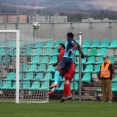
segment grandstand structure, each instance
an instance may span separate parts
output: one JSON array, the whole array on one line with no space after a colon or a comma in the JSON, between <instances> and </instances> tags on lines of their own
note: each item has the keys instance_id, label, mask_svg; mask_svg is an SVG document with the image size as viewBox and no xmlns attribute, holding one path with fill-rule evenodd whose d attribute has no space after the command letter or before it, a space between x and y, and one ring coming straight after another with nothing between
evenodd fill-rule
<instances>
[{"instance_id":1,"label":"grandstand structure","mask_svg":"<svg viewBox=\"0 0 117 117\"><path fill-rule=\"evenodd\" d=\"M19 92L20 96L20 101L25 102L47 102L51 99L60 99L64 85L64 77L59 86L56 90L55 94L49 97L48 95L49 87L54 81L54 77L55 67L51 66L57 61L58 52L56 47L61 43L67 44L66 37L65 37L67 32L73 32L75 35L74 39L79 43L79 40L76 35L78 32L82 32L83 37L82 42L82 48L84 53L86 57L82 61L82 75L81 79L82 87L81 85L82 93L82 100L100 100L102 97L101 92L99 88L99 80L97 75L99 71L101 63L103 62L103 55L108 55L110 60L113 64L115 69L115 75L113 79L112 89L114 96L113 101L116 101L117 93L117 67L116 63L117 59L116 60L117 54L117 35L116 31L117 23L115 22L105 22L95 23L88 22L86 23L42 23L38 30L33 30L32 24L28 23L16 23L0 24L0 30L13 30L17 29L20 30L20 70L20 85L19 83L20 88ZM0 100L8 100L12 101L15 99L16 79L16 40L16 36L13 34L0 34L0 64L1 68L0 77ZM74 79L73 78L71 82L71 88L73 92L74 99L79 99L79 53L77 50L75 58L76 72ZM35 38L33 37L35 33Z\"/></svg>"}]
</instances>

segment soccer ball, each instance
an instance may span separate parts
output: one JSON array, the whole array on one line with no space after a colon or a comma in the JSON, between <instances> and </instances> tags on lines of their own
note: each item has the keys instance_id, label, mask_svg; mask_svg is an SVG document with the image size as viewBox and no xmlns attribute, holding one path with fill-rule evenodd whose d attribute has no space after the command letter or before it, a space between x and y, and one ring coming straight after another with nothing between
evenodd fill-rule
<instances>
[{"instance_id":1,"label":"soccer ball","mask_svg":"<svg viewBox=\"0 0 117 117\"><path fill-rule=\"evenodd\" d=\"M40 24L37 22L35 22L32 24L34 29L39 29L40 28Z\"/></svg>"}]
</instances>

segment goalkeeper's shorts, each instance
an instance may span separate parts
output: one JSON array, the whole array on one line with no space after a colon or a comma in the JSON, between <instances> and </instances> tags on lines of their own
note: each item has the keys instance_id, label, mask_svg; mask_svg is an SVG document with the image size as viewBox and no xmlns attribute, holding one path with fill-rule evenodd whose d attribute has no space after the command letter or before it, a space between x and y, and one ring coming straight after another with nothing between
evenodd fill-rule
<instances>
[{"instance_id":1,"label":"goalkeeper's shorts","mask_svg":"<svg viewBox=\"0 0 117 117\"><path fill-rule=\"evenodd\" d=\"M75 73L75 66L73 62L70 67L69 71L68 71L64 73L64 77L66 80L70 80L74 77Z\"/></svg>"}]
</instances>

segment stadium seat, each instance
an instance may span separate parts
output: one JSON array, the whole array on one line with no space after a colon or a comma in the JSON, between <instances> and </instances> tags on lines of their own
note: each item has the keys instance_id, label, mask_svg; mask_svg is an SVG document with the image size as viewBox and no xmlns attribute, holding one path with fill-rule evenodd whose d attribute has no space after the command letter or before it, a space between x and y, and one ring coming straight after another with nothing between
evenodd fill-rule
<instances>
[{"instance_id":1,"label":"stadium seat","mask_svg":"<svg viewBox=\"0 0 117 117\"><path fill-rule=\"evenodd\" d=\"M39 42L35 44L34 48L43 48L44 46L44 42Z\"/></svg>"},{"instance_id":2,"label":"stadium seat","mask_svg":"<svg viewBox=\"0 0 117 117\"><path fill-rule=\"evenodd\" d=\"M0 90L2 86L2 80L0 80Z\"/></svg>"},{"instance_id":3,"label":"stadium seat","mask_svg":"<svg viewBox=\"0 0 117 117\"><path fill-rule=\"evenodd\" d=\"M89 57L87 62L85 63L88 64L95 64L95 58L96 57L93 56Z\"/></svg>"},{"instance_id":4,"label":"stadium seat","mask_svg":"<svg viewBox=\"0 0 117 117\"><path fill-rule=\"evenodd\" d=\"M40 90L49 90L49 82L46 81L42 83Z\"/></svg>"},{"instance_id":5,"label":"stadium seat","mask_svg":"<svg viewBox=\"0 0 117 117\"><path fill-rule=\"evenodd\" d=\"M75 56L79 56L79 51L76 51L75 54Z\"/></svg>"},{"instance_id":6,"label":"stadium seat","mask_svg":"<svg viewBox=\"0 0 117 117\"><path fill-rule=\"evenodd\" d=\"M30 87L30 82L28 81L24 81L23 84L23 89L26 90L28 89L29 91Z\"/></svg>"},{"instance_id":7,"label":"stadium seat","mask_svg":"<svg viewBox=\"0 0 117 117\"><path fill-rule=\"evenodd\" d=\"M109 59L113 65L115 62L114 56L109 56Z\"/></svg>"},{"instance_id":8,"label":"stadium seat","mask_svg":"<svg viewBox=\"0 0 117 117\"><path fill-rule=\"evenodd\" d=\"M46 42L45 47L53 47L53 40L50 40Z\"/></svg>"},{"instance_id":9,"label":"stadium seat","mask_svg":"<svg viewBox=\"0 0 117 117\"><path fill-rule=\"evenodd\" d=\"M52 56L57 55L59 55L58 50L58 48L54 48L53 53L52 51Z\"/></svg>"},{"instance_id":10,"label":"stadium seat","mask_svg":"<svg viewBox=\"0 0 117 117\"><path fill-rule=\"evenodd\" d=\"M97 64L101 64L105 61L103 61L103 57L98 57L98 59L96 63Z\"/></svg>"},{"instance_id":11,"label":"stadium seat","mask_svg":"<svg viewBox=\"0 0 117 117\"><path fill-rule=\"evenodd\" d=\"M79 81L79 73L76 73L74 79L75 77L75 81ZM73 79L72 80L73 82Z\"/></svg>"},{"instance_id":12,"label":"stadium seat","mask_svg":"<svg viewBox=\"0 0 117 117\"><path fill-rule=\"evenodd\" d=\"M46 65L44 64L40 64L40 66L39 66L37 71L40 72L45 72L46 70Z\"/></svg>"},{"instance_id":13,"label":"stadium seat","mask_svg":"<svg viewBox=\"0 0 117 117\"><path fill-rule=\"evenodd\" d=\"M113 82L117 82L117 73L114 78L112 80Z\"/></svg>"},{"instance_id":14,"label":"stadium seat","mask_svg":"<svg viewBox=\"0 0 117 117\"><path fill-rule=\"evenodd\" d=\"M34 81L30 89L33 90L40 90L40 82L36 81Z\"/></svg>"},{"instance_id":15,"label":"stadium seat","mask_svg":"<svg viewBox=\"0 0 117 117\"><path fill-rule=\"evenodd\" d=\"M29 70L28 68L27 72L37 72L37 65L35 64L31 64L33 65L30 65Z\"/></svg>"},{"instance_id":16,"label":"stadium seat","mask_svg":"<svg viewBox=\"0 0 117 117\"><path fill-rule=\"evenodd\" d=\"M16 47L16 40L12 40L9 42L9 46L7 47L11 48Z\"/></svg>"},{"instance_id":17,"label":"stadium seat","mask_svg":"<svg viewBox=\"0 0 117 117\"><path fill-rule=\"evenodd\" d=\"M100 41L98 40L94 40L92 43L91 48L99 48L100 46Z\"/></svg>"},{"instance_id":18,"label":"stadium seat","mask_svg":"<svg viewBox=\"0 0 117 117\"><path fill-rule=\"evenodd\" d=\"M9 81L13 80L17 80L15 78L15 73L14 72L10 72L9 74L8 72L7 78L4 80L9 80Z\"/></svg>"},{"instance_id":19,"label":"stadium seat","mask_svg":"<svg viewBox=\"0 0 117 117\"><path fill-rule=\"evenodd\" d=\"M53 64L57 62L57 56L52 56L50 59L50 60L49 64Z\"/></svg>"},{"instance_id":20,"label":"stadium seat","mask_svg":"<svg viewBox=\"0 0 117 117\"><path fill-rule=\"evenodd\" d=\"M100 51L95 55L98 56L103 56L108 54L108 53L106 48L101 48Z\"/></svg>"},{"instance_id":21,"label":"stadium seat","mask_svg":"<svg viewBox=\"0 0 117 117\"><path fill-rule=\"evenodd\" d=\"M55 72L55 67L52 66L54 65L49 65L48 70L47 68L47 72Z\"/></svg>"},{"instance_id":22,"label":"stadium seat","mask_svg":"<svg viewBox=\"0 0 117 117\"><path fill-rule=\"evenodd\" d=\"M43 79L43 73L39 73L35 76L34 80L38 80Z\"/></svg>"},{"instance_id":23,"label":"stadium seat","mask_svg":"<svg viewBox=\"0 0 117 117\"><path fill-rule=\"evenodd\" d=\"M62 41L64 40L57 40L54 46L54 47L58 47L59 44L64 42Z\"/></svg>"},{"instance_id":24,"label":"stadium seat","mask_svg":"<svg viewBox=\"0 0 117 117\"><path fill-rule=\"evenodd\" d=\"M30 64L40 64L40 60L39 56L34 56L31 62L27 62Z\"/></svg>"},{"instance_id":25,"label":"stadium seat","mask_svg":"<svg viewBox=\"0 0 117 117\"><path fill-rule=\"evenodd\" d=\"M87 48L83 48L82 50L85 56L88 56L88 49Z\"/></svg>"},{"instance_id":26,"label":"stadium seat","mask_svg":"<svg viewBox=\"0 0 117 117\"><path fill-rule=\"evenodd\" d=\"M5 64L10 63L10 57L3 57L2 62L2 64Z\"/></svg>"},{"instance_id":27,"label":"stadium seat","mask_svg":"<svg viewBox=\"0 0 117 117\"><path fill-rule=\"evenodd\" d=\"M49 62L49 57L48 56L44 56L41 61L40 63L43 64L41 63L48 64Z\"/></svg>"},{"instance_id":28,"label":"stadium seat","mask_svg":"<svg viewBox=\"0 0 117 117\"><path fill-rule=\"evenodd\" d=\"M2 48L6 47L7 41L5 40L0 43L0 48Z\"/></svg>"},{"instance_id":29,"label":"stadium seat","mask_svg":"<svg viewBox=\"0 0 117 117\"><path fill-rule=\"evenodd\" d=\"M24 80L34 80L33 77L33 73L31 72L32 73L27 73L26 78L25 76Z\"/></svg>"},{"instance_id":30,"label":"stadium seat","mask_svg":"<svg viewBox=\"0 0 117 117\"><path fill-rule=\"evenodd\" d=\"M40 79L40 81L50 81L48 80L52 79L52 74L50 73L46 73L44 77L45 78Z\"/></svg>"},{"instance_id":31,"label":"stadium seat","mask_svg":"<svg viewBox=\"0 0 117 117\"><path fill-rule=\"evenodd\" d=\"M100 46L100 48L108 48L109 46L109 40L103 40Z\"/></svg>"},{"instance_id":32,"label":"stadium seat","mask_svg":"<svg viewBox=\"0 0 117 117\"><path fill-rule=\"evenodd\" d=\"M35 49L34 53L31 55L35 56L38 55L42 55L42 49L40 48L36 48L38 49Z\"/></svg>"},{"instance_id":33,"label":"stadium seat","mask_svg":"<svg viewBox=\"0 0 117 117\"><path fill-rule=\"evenodd\" d=\"M71 90L72 90L78 91L79 87L78 89L78 83L76 81L75 83L71 82ZM74 87L74 85L75 85L75 86Z\"/></svg>"},{"instance_id":34,"label":"stadium seat","mask_svg":"<svg viewBox=\"0 0 117 117\"><path fill-rule=\"evenodd\" d=\"M84 73L89 72L89 73L93 72L93 65L87 65L84 71L83 70Z\"/></svg>"},{"instance_id":35,"label":"stadium seat","mask_svg":"<svg viewBox=\"0 0 117 117\"><path fill-rule=\"evenodd\" d=\"M23 66L21 70L19 71L23 72L27 72L28 68L27 64L23 64Z\"/></svg>"},{"instance_id":36,"label":"stadium seat","mask_svg":"<svg viewBox=\"0 0 117 117\"><path fill-rule=\"evenodd\" d=\"M79 63L76 67L76 72L79 72ZM83 70L83 64L82 66L82 72Z\"/></svg>"},{"instance_id":37,"label":"stadium seat","mask_svg":"<svg viewBox=\"0 0 117 117\"><path fill-rule=\"evenodd\" d=\"M11 89L12 84L11 81L6 81L3 86L3 87L0 88L2 89Z\"/></svg>"},{"instance_id":38,"label":"stadium seat","mask_svg":"<svg viewBox=\"0 0 117 117\"><path fill-rule=\"evenodd\" d=\"M28 40L28 42L26 46L28 48L33 48L34 46L34 41L32 40ZM25 43L25 42L24 41L24 43Z\"/></svg>"},{"instance_id":39,"label":"stadium seat","mask_svg":"<svg viewBox=\"0 0 117 117\"><path fill-rule=\"evenodd\" d=\"M117 82L113 82L115 83L112 83L112 90L113 92L117 92Z\"/></svg>"},{"instance_id":40,"label":"stadium seat","mask_svg":"<svg viewBox=\"0 0 117 117\"><path fill-rule=\"evenodd\" d=\"M90 82L91 81L91 77L90 73L85 73L83 76L81 81L84 82Z\"/></svg>"},{"instance_id":41,"label":"stadium seat","mask_svg":"<svg viewBox=\"0 0 117 117\"><path fill-rule=\"evenodd\" d=\"M98 73L100 70L100 64L96 65L95 69L94 69L93 73Z\"/></svg>"},{"instance_id":42,"label":"stadium seat","mask_svg":"<svg viewBox=\"0 0 117 117\"><path fill-rule=\"evenodd\" d=\"M8 53L9 56L11 57L16 56L16 51L13 49L11 49Z\"/></svg>"},{"instance_id":43,"label":"stadium seat","mask_svg":"<svg viewBox=\"0 0 117 117\"><path fill-rule=\"evenodd\" d=\"M59 85L61 86L57 89L59 90L60 90L60 91L64 89L64 82L63 82Z\"/></svg>"},{"instance_id":44,"label":"stadium seat","mask_svg":"<svg viewBox=\"0 0 117 117\"><path fill-rule=\"evenodd\" d=\"M51 45L50 47L46 48L44 52L43 51L43 55L51 55L51 47L50 49Z\"/></svg>"},{"instance_id":45,"label":"stadium seat","mask_svg":"<svg viewBox=\"0 0 117 117\"><path fill-rule=\"evenodd\" d=\"M15 90L16 88L16 82L14 82L12 87L10 88L13 89ZM21 89L21 83L19 81L19 89Z\"/></svg>"},{"instance_id":46,"label":"stadium seat","mask_svg":"<svg viewBox=\"0 0 117 117\"><path fill-rule=\"evenodd\" d=\"M32 48L31 47L27 47L26 50L26 54L23 55L25 56L32 56Z\"/></svg>"},{"instance_id":47,"label":"stadium seat","mask_svg":"<svg viewBox=\"0 0 117 117\"><path fill-rule=\"evenodd\" d=\"M5 49L4 48L0 48L0 56L4 54L5 53Z\"/></svg>"},{"instance_id":48,"label":"stadium seat","mask_svg":"<svg viewBox=\"0 0 117 117\"><path fill-rule=\"evenodd\" d=\"M81 61L82 59L82 64L86 64L86 58L82 58ZM78 62L74 62L77 64L79 64L79 59Z\"/></svg>"},{"instance_id":49,"label":"stadium seat","mask_svg":"<svg viewBox=\"0 0 117 117\"><path fill-rule=\"evenodd\" d=\"M112 41L109 47L107 48L117 48L117 40L112 40Z\"/></svg>"},{"instance_id":50,"label":"stadium seat","mask_svg":"<svg viewBox=\"0 0 117 117\"><path fill-rule=\"evenodd\" d=\"M19 80L23 80L24 78L24 74L20 72L19 75Z\"/></svg>"},{"instance_id":51,"label":"stadium seat","mask_svg":"<svg viewBox=\"0 0 117 117\"><path fill-rule=\"evenodd\" d=\"M95 56L97 53L97 48L92 48L89 53L88 56Z\"/></svg>"},{"instance_id":52,"label":"stadium seat","mask_svg":"<svg viewBox=\"0 0 117 117\"><path fill-rule=\"evenodd\" d=\"M90 40L84 40L82 46L82 48L90 48L91 47L91 43Z\"/></svg>"}]
</instances>

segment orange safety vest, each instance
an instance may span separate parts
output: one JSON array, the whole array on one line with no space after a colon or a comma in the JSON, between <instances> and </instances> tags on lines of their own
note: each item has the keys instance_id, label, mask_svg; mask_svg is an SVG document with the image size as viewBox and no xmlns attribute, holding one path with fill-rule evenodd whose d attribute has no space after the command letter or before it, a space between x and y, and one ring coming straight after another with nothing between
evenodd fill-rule
<instances>
[{"instance_id":1,"label":"orange safety vest","mask_svg":"<svg viewBox=\"0 0 117 117\"><path fill-rule=\"evenodd\" d=\"M101 66L100 78L110 78L110 70L108 70L108 68L111 63L109 61L104 67L104 62Z\"/></svg>"}]
</instances>

